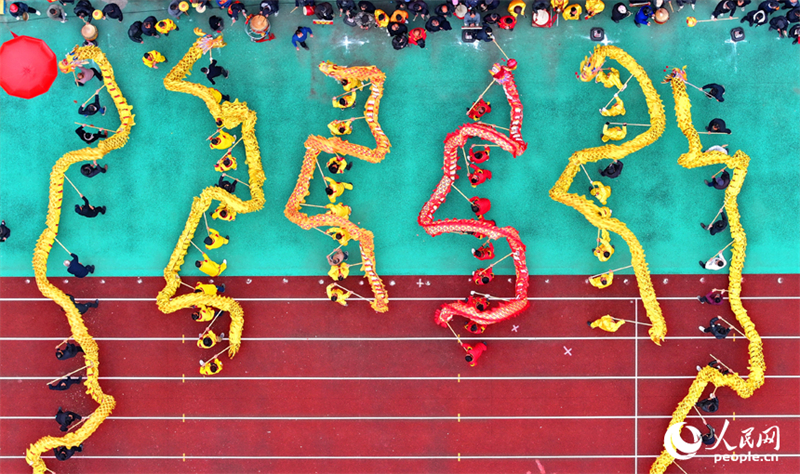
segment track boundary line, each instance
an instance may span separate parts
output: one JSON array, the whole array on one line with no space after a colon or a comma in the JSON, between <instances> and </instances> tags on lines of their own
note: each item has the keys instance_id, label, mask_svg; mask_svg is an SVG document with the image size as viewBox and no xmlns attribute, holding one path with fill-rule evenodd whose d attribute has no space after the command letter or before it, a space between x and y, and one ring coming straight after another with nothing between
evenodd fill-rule
<instances>
[{"instance_id":1,"label":"track boundary line","mask_svg":"<svg viewBox=\"0 0 800 474\"><path fill-rule=\"evenodd\" d=\"M590 297L572 296L564 297L528 297L527 301L613 301L640 300L640 297L606 297L594 296ZM315 297L270 297L240 298L236 297L236 301L257 302L293 302L297 301L318 302L329 302L329 298ZM93 301L97 299L104 301L143 302L156 302L155 298L96 297L95 297L80 297L75 301ZM463 299L462 297L392 297L389 301L447 301ZM800 295L796 296L759 296L741 297L742 300L800 300ZM0 302L23 302L52 301L46 298L14 298L7 297L0 298ZM675 300L696 301L698 296L689 296L685 297L659 297L659 300ZM508 296L492 295L496 298L506 298Z\"/></svg>"},{"instance_id":2,"label":"track boundary line","mask_svg":"<svg viewBox=\"0 0 800 474\"><path fill-rule=\"evenodd\" d=\"M201 455L188 455L140 456L134 455L124 456L102 455L82 455L79 459L94 460L106 459L117 460L216 460L455 460L528 459L549 459L553 460L564 459L633 459L634 455L566 455L562 456L528 455L467 455L461 454L457 456L450 455L408 456L223 456ZM793 458L800 457L800 454L792 453L752 453L753 456L774 456L778 458ZM25 459L25 456L6 456L0 455L0 460ZM715 455L696 454L692 458L714 458ZM641 455L638 457L657 459L658 455ZM42 456L43 459L55 459L55 456Z\"/></svg>"},{"instance_id":3,"label":"track boundary line","mask_svg":"<svg viewBox=\"0 0 800 474\"><path fill-rule=\"evenodd\" d=\"M335 342L339 341L366 342L372 341L376 342L391 341L452 341L452 337L434 336L411 336L407 337L266 337L242 338L242 341L259 342ZM513 336L506 337L490 336L460 336L464 340L525 341L575 341L609 340L620 341L641 339L634 336L615 336L602 334L598 336L566 337L559 336L549 337L535 337ZM183 342L185 338L173 337L96 337L95 341L122 342L126 341L149 342ZM62 337L0 337L0 342L39 341L63 341ZM666 338L670 340L714 340L707 336L677 336ZM800 335L795 336L762 336L761 339L776 339L795 340L800 339Z\"/></svg>"},{"instance_id":4,"label":"track boundary line","mask_svg":"<svg viewBox=\"0 0 800 474\"><path fill-rule=\"evenodd\" d=\"M604 376L452 376L407 377L397 376L300 376L296 377L286 376L234 376L230 377L176 376L113 376L99 377L99 380L137 380L166 381L199 380L216 381L249 380L258 381L262 380L313 381L442 381L523 380L543 381L556 380L636 380L636 376L610 375ZM43 380L49 380L59 375L47 376L0 376L0 381ZM638 380L684 380L695 379L695 376L659 376L639 376ZM766 378L779 379L800 379L800 374L796 375L778 375L766 376ZM742 375L746 380L747 376Z\"/></svg>"},{"instance_id":5,"label":"track boundary line","mask_svg":"<svg viewBox=\"0 0 800 474\"><path fill-rule=\"evenodd\" d=\"M475 416L109 416L106 420L133 421L182 421L186 420L209 421L371 421L443 421L472 420L476 421L493 420L534 420L538 421L555 420L623 420L644 419L648 420L671 419L669 415L639 415L635 416L623 415L567 415L563 416L551 415L538 416L534 415L505 416L501 415ZM787 419L800 418L800 414L736 415L738 419L757 419L768 418ZM52 420L53 416L15 416L0 416L0 420L18 420L22 421L43 420ZM732 415L707 415L705 419L727 419ZM700 420L696 414L686 418Z\"/></svg>"},{"instance_id":6,"label":"track boundary line","mask_svg":"<svg viewBox=\"0 0 800 474\"><path fill-rule=\"evenodd\" d=\"M639 352L638 348L639 344L639 324L635 324L634 331L634 363L635 367L634 380L634 460L634 474L638 474L638 450L638 409L639 399L638 395L639 375ZM634 305L634 321L639 321L638 316L638 307L639 301L637 300Z\"/></svg>"}]
</instances>

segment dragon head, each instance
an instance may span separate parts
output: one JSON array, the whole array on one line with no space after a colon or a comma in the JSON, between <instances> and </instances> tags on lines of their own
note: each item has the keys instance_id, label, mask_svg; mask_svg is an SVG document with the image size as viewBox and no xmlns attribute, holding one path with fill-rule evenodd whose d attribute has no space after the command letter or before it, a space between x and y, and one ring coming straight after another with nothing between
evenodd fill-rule
<instances>
[{"instance_id":1,"label":"dragon head","mask_svg":"<svg viewBox=\"0 0 800 474\"><path fill-rule=\"evenodd\" d=\"M677 78L685 82L687 80L686 67L685 65L683 68L672 68L671 72L662 80L662 83L670 83L673 78Z\"/></svg>"},{"instance_id":2,"label":"dragon head","mask_svg":"<svg viewBox=\"0 0 800 474\"><path fill-rule=\"evenodd\" d=\"M601 70L604 63L605 56L598 54L597 48L590 56L585 58L580 67L580 73L576 73L577 78L584 82L588 82L594 79L597 74Z\"/></svg>"}]
</instances>

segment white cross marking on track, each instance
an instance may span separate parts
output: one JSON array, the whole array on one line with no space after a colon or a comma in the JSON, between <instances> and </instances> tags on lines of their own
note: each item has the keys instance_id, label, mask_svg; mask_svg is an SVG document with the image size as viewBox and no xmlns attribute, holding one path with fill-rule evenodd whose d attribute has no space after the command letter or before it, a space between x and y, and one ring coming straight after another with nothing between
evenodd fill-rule
<instances>
[{"instance_id":1,"label":"white cross marking on track","mask_svg":"<svg viewBox=\"0 0 800 474\"><path fill-rule=\"evenodd\" d=\"M421 279L421 277L418 282L415 283L421 288L424 284L424 283Z\"/></svg>"},{"instance_id":2,"label":"white cross marking on track","mask_svg":"<svg viewBox=\"0 0 800 474\"><path fill-rule=\"evenodd\" d=\"M518 325L512 325L512 332L517 332L517 331L519 327Z\"/></svg>"},{"instance_id":3,"label":"white cross marking on track","mask_svg":"<svg viewBox=\"0 0 800 474\"><path fill-rule=\"evenodd\" d=\"M571 351L573 349L569 348L569 349L564 346L563 347L565 350L566 351L564 355L568 355L572 356Z\"/></svg>"}]
</instances>

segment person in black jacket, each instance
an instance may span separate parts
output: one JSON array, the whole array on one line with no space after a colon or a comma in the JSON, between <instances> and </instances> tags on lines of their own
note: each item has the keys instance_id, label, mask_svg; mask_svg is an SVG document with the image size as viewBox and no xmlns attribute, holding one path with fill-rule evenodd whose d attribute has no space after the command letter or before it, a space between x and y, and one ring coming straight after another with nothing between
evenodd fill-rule
<instances>
[{"instance_id":1,"label":"person in black jacket","mask_svg":"<svg viewBox=\"0 0 800 474\"><path fill-rule=\"evenodd\" d=\"M155 27L157 20L154 16L149 16L143 21L141 28L143 34L157 38L161 37Z\"/></svg>"},{"instance_id":2,"label":"person in black jacket","mask_svg":"<svg viewBox=\"0 0 800 474\"><path fill-rule=\"evenodd\" d=\"M55 355L58 360L66 360L75 357L79 353L84 353L83 349L78 345L67 342L65 347L63 349L59 347L56 351Z\"/></svg>"},{"instance_id":3,"label":"person in black jacket","mask_svg":"<svg viewBox=\"0 0 800 474\"><path fill-rule=\"evenodd\" d=\"M62 461L68 460L76 452L81 452L83 448L82 444L78 445L80 446L69 448L64 447L66 446L61 446L53 449L55 457L59 460Z\"/></svg>"},{"instance_id":4,"label":"person in black jacket","mask_svg":"<svg viewBox=\"0 0 800 474\"><path fill-rule=\"evenodd\" d=\"M106 210L106 206L101 206L95 207L90 205L89 200L85 196L81 195L81 197L84 201L84 205L75 205L75 212L80 215L89 218L93 218L100 214L105 214Z\"/></svg>"},{"instance_id":5,"label":"person in black jacket","mask_svg":"<svg viewBox=\"0 0 800 474\"><path fill-rule=\"evenodd\" d=\"M90 273L94 273L95 267L94 265L87 265L85 266L79 262L79 257L75 254L70 254L73 260L66 260L63 262L65 267L67 267L68 273L74 275L78 278L83 278Z\"/></svg>"},{"instance_id":6,"label":"person in black jacket","mask_svg":"<svg viewBox=\"0 0 800 474\"><path fill-rule=\"evenodd\" d=\"M104 19L109 18L116 19L120 22L124 21L123 20L123 14L120 8L117 4L113 3L109 3L103 7L102 12L104 16Z\"/></svg>"},{"instance_id":7,"label":"person in black jacket","mask_svg":"<svg viewBox=\"0 0 800 474\"><path fill-rule=\"evenodd\" d=\"M97 140L101 138L105 138L109 135L104 131L100 131L97 133L87 132L82 125L75 130L76 133L85 143L90 144ZM80 167L83 171L83 166L90 166L92 166L87 164Z\"/></svg>"},{"instance_id":8,"label":"person in black jacket","mask_svg":"<svg viewBox=\"0 0 800 474\"><path fill-rule=\"evenodd\" d=\"M128 28L128 37L133 41L139 43L143 43L142 34L142 21L136 21Z\"/></svg>"},{"instance_id":9,"label":"person in black jacket","mask_svg":"<svg viewBox=\"0 0 800 474\"><path fill-rule=\"evenodd\" d=\"M75 15L87 22L91 22L93 13L95 9L88 0L79 0L76 5L74 9Z\"/></svg>"},{"instance_id":10,"label":"person in black jacket","mask_svg":"<svg viewBox=\"0 0 800 474\"><path fill-rule=\"evenodd\" d=\"M60 406L56 415L55 414L55 419L60 425L60 431L67 432L69 428L69 425L76 421L80 421L82 418L79 414L69 411L64 412Z\"/></svg>"},{"instance_id":11,"label":"person in black jacket","mask_svg":"<svg viewBox=\"0 0 800 474\"><path fill-rule=\"evenodd\" d=\"M609 164L606 168L599 171L602 176L607 177L612 179L617 177L621 174L623 167L623 162L618 160L614 160L611 164Z\"/></svg>"},{"instance_id":12,"label":"person in black jacket","mask_svg":"<svg viewBox=\"0 0 800 474\"><path fill-rule=\"evenodd\" d=\"M6 225L4 219L0 224L0 242L5 242L6 240L10 235L10 230Z\"/></svg>"},{"instance_id":13,"label":"person in black jacket","mask_svg":"<svg viewBox=\"0 0 800 474\"><path fill-rule=\"evenodd\" d=\"M225 78L229 77L228 76L228 71L225 69L217 65L217 61L215 58L208 67L201 68L201 72L205 74L210 82L215 86L215 82L213 79L221 75Z\"/></svg>"}]
</instances>

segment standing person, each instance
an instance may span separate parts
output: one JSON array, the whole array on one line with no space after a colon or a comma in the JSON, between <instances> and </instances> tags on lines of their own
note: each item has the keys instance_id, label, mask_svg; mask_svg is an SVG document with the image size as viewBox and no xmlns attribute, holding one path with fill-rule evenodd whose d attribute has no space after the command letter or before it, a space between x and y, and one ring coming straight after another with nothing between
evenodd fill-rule
<instances>
[{"instance_id":1,"label":"standing person","mask_svg":"<svg viewBox=\"0 0 800 474\"><path fill-rule=\"evenodd\" d=\"M0 223L0 242L5 242L6 240L10 235L10 230L6 225L5 221L3 219Z\"/></svg>"},{"instance_id":2,"label":"standing person","mask_svg":"<svg viewBox=\"0 0 800 474\"><path fill-rule=\"evenodd\" d=\"M100 106L99 98L99 94L95 94L93 102L85 106L80 106L78 112L80 114L86 117L96 114L97 112L101 112L101 115L105 115L106 111L106 106Z\"/></svg>"},{"instance_id":3,"label":"standing person","mask_svg":"<svg viewBox=\"0 0 800 474\"><path fill-rule=\"evenodd\" d=\"M88 0L79 0L74 8L74 12L77 17L87 22L91 22L95 10L91 4Z\"/></svg>"},{"instance_id":4,"label":"standing person","mask_svg":"<svg viewBox=\"0 0 800 474\"><path fill-rule=\"evenodd\" d=\"M54 3L49 6L46 12L48 17L54 20L61 21L59 22L64 23L67 21L65 12L63 7L59 3Z\"/></svg>"},{"instance_id":5,"label":"standing person","mask_svg":"<svg viewBox=\"0 0 800 474\"><path fill-rule=\"evenodd\" d=\"M720 317L715 317L710 320L709 327L698 326L700 330L705 333L711 333L715 338L720 339L725 339L732 329L717 323Z\"/></svg>"},{"instance_id":6,"label":"standing person","mask_svg":"<svg viewBox=\"0 0 800 474\"><path fill-rule=\"evenodd\" d=\"M95 159L92 164L85 164L81 166L81 174L89 178L96 176L98 174L106 172L108 168L107 164L102 167L98 166Z\"/></svg>"},{"instance_id":7,"label":"standing person","mask_svg":"<svg viewBox=\"0 0 800 474\"><path fill-rule=\"evenodd\" d=\"M231 19L231 25L235 24L238 19L240 14L247 15L247 11L243 3L238 0L235 0L228 6L227 11L228 14Z\"/></svg>"},{"instance_id":8,"label":"standing person","mask_svg":"<svg viewBox=\"0 0 800 474\"><path fill-rule=\"evenodd\" d=\"M221 33L224 29L224 21L221 17L214 15L209 18L209 27L217 33Z\"/></svg>"},{"instance_id":9,"label":"standing person","mask_svg":"<svg viewBox=\"0 0 800 474\"><path fill-rule=\"evenodd\" d=\"M89 218L93 218L100 214L105 214L106 210L106 206L101 206L95 207L90 205L89 200L85 196L81 195L81 197L85 204L83 205L75 205L75 212L80 215Z\"/></svg>"},{"instance_id":10,"label":"standing person","mask_svg":"<svg viewBox=\"0 0 800 474\"><path fill-rule=\"evenodd\" d=\"M27 21L27 14L32 14L41 15L41 13L35 9L22 2L14 2L9 7L9 13L17 20L23 20Z\"/></svg>"},{"instance_id":11,"label":"standing person","mask_svg":"<svg viewBox=\"0 0 800 474\"><path fill-rule=\"evenodd\" d=\"M97 299L93 302L83 303L77 303L72 295L67 294L67 295L81 315L85 314L90 308L97 308L99 305L99 299Z\"/></svg>"},{"instance_id":12,"label":"standing person","mask_svg":"<svg viewBox=\"0 0 800 474\"><path fill-rule=\"evenodd\" d=\"M178 20L183 13L185 12L181 10L180 7L181 0L172 0L167 9L169 15Z\"/></svg>"},{"instance_id":13,"label":"standing person","mask_svg":"<svg viewBox=\"0 0 800 474\"><path fill-rule=\"evenodd\" d=\"M123 22L123 14L120 8L117 4L113 3L109 3L102 8L103 19L109 18L118 20L119 22Z\"/></svg>"},{"instance_id":14,"label":"standing person","mask_svg":"<svg viewBox=\"0 0 800 474\"><path fill-rule=\"evenodd\" d=\"M87 265L85 266L79 262L79 257L75 254L70 254L73 260L65 260L63 263L69 273L79 278L85 278L89 273L94 273L95 267L94 265Z\"/></svg>"},{"instance_id":15,"label":"standing person","mask_svg":"<svg viewBox=\"0 0 800 474\"><path fill-rule=\"evenodd\" d=\"M616 4L612 7L612 19L615 23L619 23L622 19L626 18L631 15L631 13L625 4L620 2ZM677 0L680 4L681 0Z\"/></svg>"},{"instance_id":16,"label":"standing person","mask_svg":"<svg viewBox=\"0 0 800 474\"><path fill-rule=\"evenodd\" d=\"M168 61L161 53L156 50L152 50L143 54L142 60L145 65L150 68L154 69L158 69L157 64Z\"/></svg>"},{"instance_id":17,"label":"standing person","mask_svg":"<svg viewBox=\"0 0 800 474\"><path fill-rule=\"evenodd\" d=\"M69 411L64 412L61 407L59 407L55 419L60 426L60 431L67 432L69 428L69 425L76 421L80 421L82 418L79 414Z\"/></svg>"},{"instance_id":18,"label":"standing person","mask_svg":"<svg viewBox=\"0 0 800 474\"><path fill-rule=\"evenodd\" d=\"M720 305L723 300L723 294L728 291L724 289L718 289L714 288L708 293L704 296L698 296L698 300L703 304L707 303L713 305Z\"/></svg>"},{"instance_id":19,"label":"standing person","mask_svg":"<svg viewBox=\"0 0 800 474\"><path fill-rule=\"evenodd\" d=\"M726 89L721 85L714 83L709 83L711 84L704 85L701 89L705 90L708 89L707 93L719 102L723 102L724 100L723 95Z\"/></svg>"},{"instance_id":20,"label":"standing person","mask_svg":"<svg viewBox=\"0 0 800 474\"><path fill-rule=\"evenodd\" d=\"M142 44L143 40L141 36L143 32L142 29L143 23L140 21L136 21L128 28L128 36L132 41Z\"/></svg>"},{"instance_id":21,"label":"standing person","mask_svg":"<svg viewBox=\"0 0 800 474\"><path fill-rule=\"evenodd\" d=\"M90 144L97 140L101 138L107 138L109 134L105 131L99 131L98 133L88 132L85 130L83 124L75 130L76 133L85 143ZM81 167L82 174L87 175L83 171L84 167L92 166L87 164L86 164ZM97 173L104 172L106 171L98 171Z\"/></svg>"},{"instance_id":22,"label":"standing person","mask_svg":"<svg viewBox=\"0 0 800 474\"><path fill-rule=\"evenodd\" d=\"M97 78L102 83L102 75L97 69L93 68L85 68L78 66L75 78L77 86L85 86L85 84L93 78Z\"/></svg>"},{"instance_id":23,"label":"standing person","mask_svg":"<svg viewBox=\"0 0 800 474\"><path fill-rule=\"evenodd\" d=\"M623 162L615 159L613 162L608 165L605 169L599 170L600 174L605 177L612 178L612 179L617 177L621 174L623 167Z\"/></svg>"},{"instance_id":24,"label":"standing person","mask_svg":"<svg viewBox=\"0 0 800 474\"><path fill-rule=\"evenodd\" d=\"M179 30L179 28L175 22L171 19L163 19L165 20L158 21L155 26L156 30L161 34L168 36L171 31L175 30Z\"/></svg>"},{"instance_id":25,"label":"standing person","mask_svg":"<svg viewBox=\"0 0 800 474\"><path fill-rule=\"evenodd\" d=\"M635 26L640 27L643 25L648 26L650 25L649 20L653 15L653 11L651 5L645 5L639 9L634 18ZM723 0L728 1L730 0Z\"/></svg>"},{"instance_id":26,"label":"standing person","mask_svg":"<svg viewBox=\"0 0 800 474\"><path fill-rule=\"evenodd\" d=\"M720 219L708 226L702 223L701 222L701 227L705 230L709 230L712 236L724 230L728 227L728 221L725 210L720 213Z\"/></svg>"},{"instance_id":27,"label":"standing person","mask_svg":"<svg viewBox=\"0 0 800 474\"><path fill-rule=\"evenodd\" d=\"M58 360L66 360L75 357L79 353L84 353L83 349L78 345L69 342L68 341L63 349L59 347L56 351L55 355Z\"/></svg>"},{"instance_id":28,"label":"standing person","mask_svg":"<svg viewBox=\"0 0 800 474\"><path fill-rule=\"evenodd\" d=\"M279 2L276 0L262 0L260 4L260 12L263 16L268 17L271 15L277 16L279 13Z\"/></svg>"},{"instance_id":29,"label":"standing person","mask_svg":"<svg viewBox=\"0 0 800 474\"><path fill-rule=\"evenodd\" d=\"M722 190L726 188L729 184L731 179L729 174L726 169L720 174L722 175L712 177L711 181L705 179L704 182L708 187L713 187Z\"/></svg>"},{"instance_id":30,"label":"standing person","mask_svg":"<svg viewBox=\"0 0 800 474\"><path fill-rule=\"evenodd\" d=\"M309 37L313 38L313 34L311 29L307 27L302 26L298 26L298 27L294 34L291 38L292 43L296 48L298 52L301 45L304 49L308 50L309 48L306 43L306 41Z\"/></svg>"},{"instance_id":31,"label":"standing person","mask_svg":"<svg viewBox=\"0 0 800 474\"><path fill-rule=\"evenodd\" d=\"M718 16L719 16L725 13L730 13L731 19L735 13L736 8L736 4L731 0L721 0L716 6L710 18L716 20Z\"/></svg>"},{"instance_id":32,"label":"standing person","mask_svg":"<svg viewBox=\"0 0 800 474\"><path fill-rule=\"evenodd\" d=\"M465 359L471 367L476 367L478 358L488 349L484 342L480 342L472 346L463 342L462 346L467 352Z\"/></svg>"},{"instance_id":33,"label":"standing person","mask_svg":"<svg viewBox=\"0 0 800 474\"><path fill-rule=\"evenodd\" d=\"M159 38L160 36L157 31L155 27L157 20L155 16L148 16L142 24L142 33L148 36L153 36L151 37Z\"/></svg>"},{"instance_id":34,"label":"standing person","mask_svg":"<svg viewBox=\"0 0 800 474\"><path fill-rule=\"evenodd\" d=\"M225 69L217 65L217 60L213 59L207 68L201 68L201 72L205 74L208 80L215 86L214 78L221 75L225 78L228 78L228 71Z\"/></svg>"}]
</instances>

